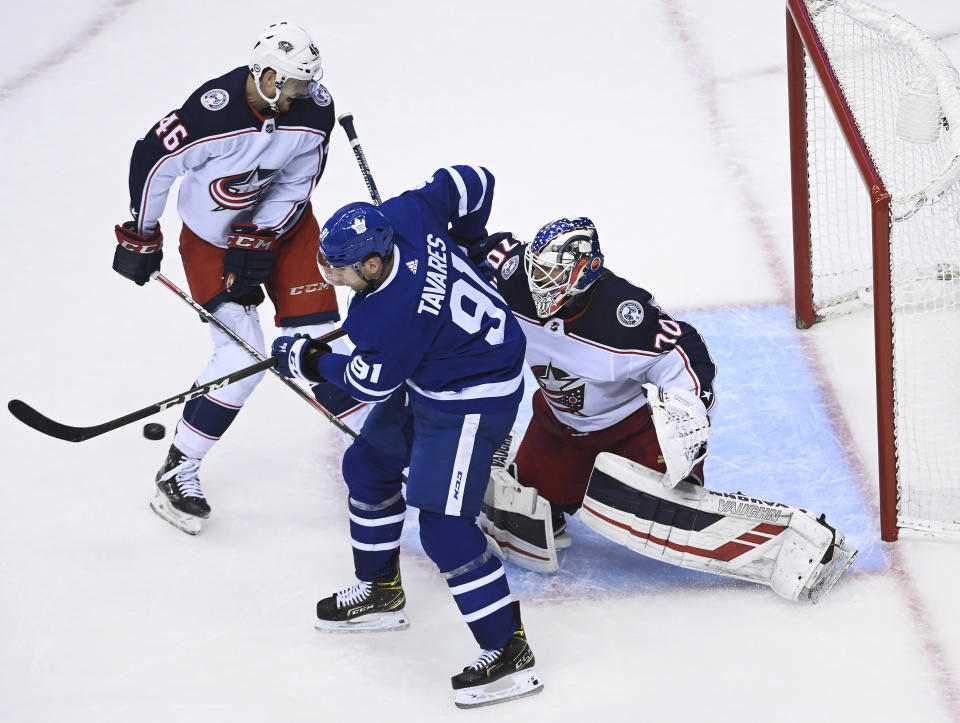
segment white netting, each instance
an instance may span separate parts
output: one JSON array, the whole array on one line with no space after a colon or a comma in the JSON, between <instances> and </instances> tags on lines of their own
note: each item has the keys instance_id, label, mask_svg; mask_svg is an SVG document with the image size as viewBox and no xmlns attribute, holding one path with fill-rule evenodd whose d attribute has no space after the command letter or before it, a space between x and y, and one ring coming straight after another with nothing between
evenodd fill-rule
<instances>
[{"instance_id":1,"label":"white netting","mask_svg":"<svg viewBox=\"0 0 960 723\"><path fill-rule=\"evenodd\" d=\"M953 457L960 438L960 179L960 80L949 60L922 31L898 17L856 0L805 1L816 30L874 164L892 198L890 226L892 300L873 299L870 197L810 60L806 60L806 79L812 272L815 312L824 319L875 303L890 303L893 311L895 425L898 474L898 526L941 533L960 533L960 468Z\"/></svg>"}]
</instances>

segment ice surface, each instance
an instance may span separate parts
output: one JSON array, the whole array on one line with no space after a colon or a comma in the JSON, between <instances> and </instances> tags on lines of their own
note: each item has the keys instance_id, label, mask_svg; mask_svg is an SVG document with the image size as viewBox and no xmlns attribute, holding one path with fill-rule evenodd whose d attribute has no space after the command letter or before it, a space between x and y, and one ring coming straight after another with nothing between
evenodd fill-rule
<instances>
[{"instance_id":1,"label":"ice surface","mask_svg":"<svg viewBox=\"0 0 960 723\"><path fill-rule=\"evenodd\" d=\"M793 330L783 6L767 0L546 2L284 3L100 0L79 4L60 0L9 7L0 85L5 343L0 389L69 424L92 424L138 408L188 386L208 355L207 330L158 284L139 289L110 271L114 224L127 218L127 157L135 140L202 81L246 61L246 46L265 23L284 17L314 32L339 112L351 110L382 194L398 192L452 162L484 163L498 176L493 225L527 237L553 217L586 214L596 220L610 267L653 291L665 308L701 329L720 365L716 434L707 472L710 486L824 511L862 550L850 574L817 606L790 605L763 588L671 568L621 549L573 521L574 544L554 578L508 567L546 687L542 696L468 713L456 711L447 679L478 652L410 524L402 545L412 627L403 633L329 637L311 628L315 600L352 581L343 486L337 467L345 442L334 428L273 379L266 380L202 468L202 479L214 512L203 533L192 539L158 520L146 506L167 444L145 441L137 424L76 446L41 436L7 416L2 419L4 520L0 526L0 721L311 721L337 717L429 721L464 716L510 721L573 718L697 721L960 720L960 546L911 541L882 545L877 532L875 425L869 320L862 314L801 333ZM319 217L366 194L347 143L339 131L313 207ZM886 2L938 38L956 61L960 34L953 2ZM164 272L180 284L174 204L169 203ZM177 410L156 417L172 431Z\"/></svg>"}]
</instances>

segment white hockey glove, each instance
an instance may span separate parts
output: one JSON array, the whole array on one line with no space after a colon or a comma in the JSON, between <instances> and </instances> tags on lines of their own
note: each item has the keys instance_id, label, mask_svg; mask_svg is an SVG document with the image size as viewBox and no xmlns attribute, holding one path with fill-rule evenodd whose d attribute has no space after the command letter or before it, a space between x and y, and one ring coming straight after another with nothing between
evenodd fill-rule
<instances>
[{"instance_id":1,"label":"white hockey glove","mask_svg":"<svg viewBox=\"0 0 960 723\"><path fill-rule=\"evenodd\" d=\"M698 398L686 392L667 391L647 382L643 385L651 410L656 433L667 469L664 484L671 487L688 477L694 469L706 456L711 429L704 405Z\"/></svg>"}]
</instances>

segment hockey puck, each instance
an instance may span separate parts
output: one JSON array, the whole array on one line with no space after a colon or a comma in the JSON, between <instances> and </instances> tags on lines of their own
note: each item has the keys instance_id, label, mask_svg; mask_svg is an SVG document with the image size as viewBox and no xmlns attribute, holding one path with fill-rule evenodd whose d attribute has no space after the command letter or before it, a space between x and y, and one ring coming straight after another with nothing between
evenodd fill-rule
<instances>
[{"instance_id":1,"label":"hockey puck","mask_svg":"<svg viewBox=\"0 0 960 723\"><path fill-rule=\"evenodd\" d=\"M143 436L148 439L153 440L160 440L164 438L166 430L162 424L156 423L148 423L143 428Z\"/></svg>"}]
</instances>

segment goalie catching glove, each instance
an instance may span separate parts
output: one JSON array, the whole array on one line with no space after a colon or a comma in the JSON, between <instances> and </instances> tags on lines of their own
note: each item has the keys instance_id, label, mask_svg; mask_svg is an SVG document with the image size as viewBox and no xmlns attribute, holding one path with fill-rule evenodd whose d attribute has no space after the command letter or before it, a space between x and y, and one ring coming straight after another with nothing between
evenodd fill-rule
<instances>
[{"instance_id":1,"label":"goalie catching glove","mask_svg":"<svg viewBox=\"0 0 960 723\"><path fill-rule=\"evenodd\" d=\"M312 339L308 335L298 334L294 336L281 336L274 340L271 353L277 360L277 369L284 377L302 379L312 384L325 381L318 371L318 360L326 354L331 353L332 349L327 343Z\"/></svg>"},{"instance_id":2,"label":"goalie catching glove","mask_svg":"<svg viewBox=\"0 0 960 723\"><path fill-rule=\"evenodd\" d=\"M697 465L705 459L707 452L707 443L711 433L709 419L702 401L691 394L678 391L668 391L649 383L643 385L653 418L656 433L668 474L662 479L665 486L673 486L691 476ZM703 484L698 478L697 483Z\"/></svg>"}]
</instances>

